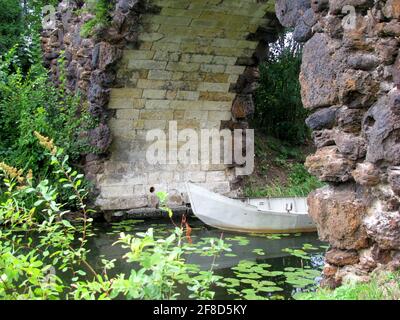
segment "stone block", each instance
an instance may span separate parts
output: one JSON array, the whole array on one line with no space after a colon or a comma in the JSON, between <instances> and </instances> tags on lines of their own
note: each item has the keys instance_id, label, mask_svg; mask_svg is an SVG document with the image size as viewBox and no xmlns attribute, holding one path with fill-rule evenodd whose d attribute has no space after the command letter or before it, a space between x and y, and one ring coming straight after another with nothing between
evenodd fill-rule
<instances>
[{"instance_id":1,"label":"stone block","mask_svg":"<svg viewBox=\"0 0 400 320\"><path fill-rule=\"evenodd\" d=\"M208 117L211 119L216 120L227 121L232 119L232 113L229 111L209 111L209 113Z\"/></svg>"},{"instance_id":2,"label":"stone block","mask_svg":"<svg viewBox=\"0 0 400 320\"><path fill-rule=\"evenodd\" d=\"M128 66L128 68L139 69L159 70L163 70L166 68L167 62L163 61L145 60L130 60Z\"/></svg>"},{"instance_id":3,"label":"stone block","mask_svg":"<svg viewBox=\"0 0 400 320\"><path fill-rule=\"evenodd\" d=\"M149 130L154 129L158 129L165 130L167 125L167 121L165 120L144 120L144 129Z\"/></svg>"},{"instance_id":4,"label":"stone block","mask_svg":"<svg viewBox=\"0 0 400 320\"><path fill-rule=\"evenodd\" d=\"M106 198L111 198L116 197L114 198L121 197L126 197L133 196L133 186L102 186L101 189L101 197Z\"/></svg>"},{"instance_id":5,"label":"stone block","mask_svg":"<svg viewBox=\"0 0 400 320\"><path fill-rule=\"evenodd\" d=\"M212 101L233 101L236 95L237 94L232 93L228 93L212 92L200 92L199 99L199 100Z\"/></svg>"},{"instance_id":6,"label":"stone block","mask_svg":"<svg viewBox=\"0 0 400 320\"><path fill-rule=\"evenodd\" d=\"M131 131L133 128L132 123L133 122L128 119L117 119L113 118L109 120L109 123L108 123L111 130L114 134L117 133L123 133Z\"/></svg>"},{"instance_id":7,"label":"stone block","mask_svg":"<svg viewBox=\"0 0 400 320\"><path fill-rule=\"evenodd\" d=\"M182 120L178 121L177 128L179 130L189 129L193 129L197 130L200 129L201 126L199 121L195 120L191 119L193 120Z\"/></svg>"},{"instance_id":8,"label":"stone block","mask_svg":"<svg viewBox=\"0 0 400 320\"><path fill-rule=\"evenodd\" d=\"M184 180L189 182L196 182L194 183L205 182L206 180L206 173L201 171L197 172L185 172L184 175Z\"/></svg>"},{"instance_id":9,"label":"stone block","mask_svg":"<svg viewBox=\"0 0 400 320\"><path fill-rule=\"evenodd\" d=\"M111 109L132 109L133 107L133 99L121 98L113 98L115 99L111 99L108 105L108 108Z\"/></svg>"},{"instance_id":10,"label":"stone block","mask_svg":"<svg viewBox=\"0 0 400 320\"><path fill-rule=\"evenodd\" d=\"M171 8L165 7L163 8L162 9L160 15L165 16L182 17L186 17L197 18L201 15L202 11L200 10L189 10L185 9Z\"/></svg>"},{"instance_id":11,"label":"stone block","mask_svg":"<svg viewBox=\"0 0 400 320\"><path fill-rule=\"evenodd\" d=\"M237 82L239 78L239 74L231 74L230 76L229 74L228 81L230 83L237 83Z\"/></svg>"},{"instance_id":12,"label":"stone block","mask_svg":"<svg viewBox=\"0 0 400 320\"><path fill-rule=\"evenodd\" d=\"M185 111L183 110L175 110L174 113L174 120L183 120L185 116Z\"/></svg>"},{"instance_id":13,"label":"stone block","mask_svg":"<svg viewBox=\"0 0 400 320\"><path fill-rule=\"evenodd\" d=\"M200 64L196 63L192 63L176 62L169 62L167 66L166 65L166 70L172 71L185 72L194 72L199 70L200 68Z\"/></svg>"},{"instance_id":14,"label":"stone block","mask_svg":"<svg viewBox=\"0 0 400 320\"><path fill-rule=\"evenodd\" d=\"M170 101L168 100L147 100L145 103L145 109L160 110L166 110L170 108Z\"/></svg>"},{"instance_id":15,"label":"stone block","mask_svg":"<svg viewBox=\"0 0 400 320\"><path fill-rule=\"evenodd\" d=\"M171 103L170 105L172 109L177 110L182 110L199 109L202 107L203 103L204 102L198 101L180 101L174 100L176 101L171 101Z\"/></svg>"},{"instance_id":16,"label":"stone block","mask_svg":"<svg viewBox=\"0 0 400 320\"><path fill-rule=\"evenodd\" d=\"M139 50L151 50L153 46L153 42L141 42L139 48Z\"/></svg>"},{"instance_id":17,"label":"stone block","mask_svg":"<svg viewBox=\"0 0 400 320\"><path fill-rule=\"evenodd\" d=\"M152 99L164 99L166 95L166 90L161 90L145 89L143 92L143 98Z\"/></svg>"},{"instance_id":18,"label":"stone block","mask_svg":"<svg viewBox=\"0 0 400 320\"><path fill-rule=\"evenodd\" d=\"M224 181L226 180L226 176L225 171L211 171L206 173L206 181L209 182L219 182Z\"/></svg>"},{"instance_id":19,"label":"stone block","mask_svg":"<svg viewBox=\"0 0 400 320\"><path fill-rule=\"evenodd\" d=\"M202 72L211 73L224 73L226 69L226 65L207 64L206 64L202 64L200 68L201 73Z\"/></svg>"},{"instance_id":20,"label":"stone block","mask_svg":"<svg viewBox=\"0 0 400 320\"><path fill-rule=\"evenodd\" d=\"M132 88L113 88L110 93L110 99L128 99L141 98L142 92L144 92L140 89Z\"/></svg>"},{"instance_id":21,"label":"stone block","mask_svg":"<svg viewBox=\"0 0 400 320\"><path fill-rule=\"evenodd\" d=\"M136 86L141 89L165 89L165 87L167 83L165 80L153 80L143 79L139 79Z\"/></svg>"},{"instance_id":22,"label":"stone block","mask_svg":"<svg viewBox=\"0 0 400 320\"><path fill-rule=\"evenodd\" d=\"M214 38L212 45L215 47L234 48L237 48L238 46L238 41L236 40L221 38L217 38L215 40Z\"/></svg>"},{"instance_id":23,"label":"stone block","mask_svg":"<svg viewBox=\"0 0 400 320\"><path fill-rule=\"evenodd\" d=\"M183 54L181 60L181 62L185 62L190 63L190 62L197 63L211 63L213 60L214 56L213 55L209 55L191 54Z\"/></svg>"},{"instance_id":24,"label":"stone block","mask_svg":"<svg viewBox=\"0 0 400 320\"><path fill-rule=\"evenodd\" d=\"M218 26L218 22L214 20L204 19L200 19L201 18L197 19L193 19L190 24L191 27L216 27Z\"/></svg>"},{"instance_id":25,"label":"stone block","mask_svg":"<svg viewBox=\"0 0 400 320\"><path fill-rule=\"evenodd\" d=\"M203 82L198 85L197 90L200 91L219 92L228 92L230 87L230 84L226 83L211 83Z\"/></svg>"},{"instance_id":26,"label":"stone block","mask_svg":"<svg viewBox=\"0 0 400 320\"><path fill-rule=\"evenodd\" d=\"M227 111L231 112L232 102L230 101L202 101L201 109L203 110L216 111ZM212 119L211 116L210 119Z\"/></svg>"},{"instance_id":27,"label":"stone block","mask_svg":"<svg viewBox=\"0 0 400 320\"><path fill-rule=\"evenodd\" d=\"M235 65L236 61L237 61L237 57L218 56L214 56L212 60L213 65L214 64L225 65Z\"/></svg>"},{"instance_id":28,"label":"stone block","mask_svg":"<svg viewBox=\"0 0 400 320\"><path fill-rule=\"evenodd\" d=\"M133 186L133 190L134 196L145 196L147 193L147 189L146 191L145 185L141 184L139 185L135 185Z\"/></svg>"},{"instance_id":29,"label":"stone block","mask_svg":"<svg viewBox=\"0 0 400 320\"><path fill-rule=\"evenodd\" d=\"M181 56L181 54L177 52L160 51L156 51L155 55L154 56L154 60L159 61L168 61L177 62L180 60Z\"/></svg>"},{"instance_id":30,"label":"stone block","mask_svg":"<svg viewBox=\"0 0 400 320\"><path fill-rule=\"evenodd\" d=\"M188 26L191 23L192 19L191 17L185 17L163 16L159 15L161 16L154 15L156 16L151 16L150 19L151 23L161 24L160 30L161 29L162 31L162 25L184 26Z\"/></svg>"},{"instance_id":31,"label":"stone block","mask_svg":"<svg viewBox=\"0 0 400 320\"><path fill-rule=\"evenodd\" d=\"M176 99L177 91L178 90L167 90L166 99L169 100L174 100Z\"/></svg>"},{"instance_id":32,"label":"stone block","mask_svg":"<svg viewBox=\"0 0 400 320\"><path fill-rule=\"evenodd\" d=\"M173 111L171 110L167 110L161 111L157 110L153 111L143 110L140 113L140 119L145 120L173 120Z\"/></svg>"},{"instance_id":33,"label":"stone block","mask_svg":"<svg viewBox=\"0 0 400 320\"><path fill-rule=\"evenodd\" d=\"M123 59L128 61L139 60L150 60L154 58L155 52L154 51L146 50L124 50Z\"/></svg>"},{"instance_id":34,"label":"stone block","mask_svg":"<svg viewBox=\"0 0 400 320\"><path fill-rule=\"evenodd\" d=\"M172 80L173 76L173 74L171 71L157 70L150 70L148 75L148 79L151 80Z\"/></svg>"},{"instance_id":35,"label":"stone block","mask_svg":"<svg viewBox=\"0 0 400 320\"><path fill-rule=\"evenodd\" d=\"M136 197L131 196L127 197L107 198L106 199L102 198L98 198L95 203L98 206L103 210L126 210L145 207L149 204L148 203L147 197Z\"/></svg>"},{"instance_id":36,"label":"stone block","mask_svg":"<svg viewBox=\"0 0 400 320\"><path fill-rule=\"evenodd\" d=\"M177 51L177 48L179 48L179 44L173 43L159 42L155 42L157 43L153 43L151 49L157 51L171 52L172 53Z\"/></svg>"},{"instance_id":37,"label":"stone block","mask_svg":"<svg viewBox=\"0 0 400 320\"><path fill-rule=\"evenodd\" d=\"M207 73L205 74L204 75L204 80L205 82L216 83L228 83L229 81L230 75L223 73Z\"/></svg>"},{"instance_id":38,"label":"stone block","mask_svg":"<svg viewBox=\"0 0 400 320\"><path fill-rule=\"evenodd\" d=\"M227 66L226 71L224 71L228 74L240 75L243 74L246 68L245 66Z\"/></svg>"},{"instance_id":39,"label":"stone block","mask_svg":"<svg viewBox=\"0 0 400 320\"><path fill-rule=\"evenodd\" d=\"M139 41L154 42L164 38L165 36L164 34L155 32L150 33L144 32L139 34Z\"/></svg>"},{"instance_id":40,"label":"stone block","mask_svg":"<svg viewBox=\"0 0 400 320\"><path fill-rule=\"evenodd\" d=\"M134 120L132 123L133 128L137 130L140 130L144 129L145 125L144 120Z\"/></svg>"},{"instance_id":41,"label":"stone block","mask_svg":"<svg viewBox=\"0 0 400 320\"><path fill-rule=\"evenodd\" d=\"M185 113L185 119L190 120L207 121L208 117L208 115L206 111L200 110L186 110Z\"/></svg>"},{"instance_id":42,"label":"stone block","mask_svg":"<svg viewBox=\"0 0 400 320\"><path fill-rule=\"evenodd\" d=\"M140 111L136 109L119 109L118 111L117 109L116 115L117 119L130 120L138 119L139 117L139 113Z\"/></svg>"},{"instance_id":43,"label":"stone block","mask_svg":"<svg viewBox=\"0 0 400 320\"><path fill-rule=\"evenodd\" d=\"M178 91L176 97L177 100L190 100L195 101L199 99L199 96L201 94L197 91Z\"/></svg>"},{"instance_id":44,"label":"stone block","mask_svg":"<svg viewBox=\"0 0 400 320\"><path fill-rule=\"evenodd\" d=\"M146 100L144 99L133 99L133 108L136 109L141 109L145 107L145 104Z\"/></svg>"}]
</instances>

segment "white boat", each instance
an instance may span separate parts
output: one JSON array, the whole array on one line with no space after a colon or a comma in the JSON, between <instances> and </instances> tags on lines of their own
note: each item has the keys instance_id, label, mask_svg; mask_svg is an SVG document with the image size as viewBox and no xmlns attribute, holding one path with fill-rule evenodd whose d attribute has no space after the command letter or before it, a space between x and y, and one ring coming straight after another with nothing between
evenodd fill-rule
<instances>
[{"instance_id":1,"label":"white boat","mask_svg":"<svg viewBox=\"0 0 400 320\"><path fill-rule=\"evenodd\" d=\"M206 224L216 228L231 231L258 233L287 233L310 232L316 231L316 226L308 214L308 210L306 198L279 198L249 199L241 200L233 199L211 192L204 188L191 183L186 183L186 187L193 213L202 221Z\"/></svg>"}]
</instances>

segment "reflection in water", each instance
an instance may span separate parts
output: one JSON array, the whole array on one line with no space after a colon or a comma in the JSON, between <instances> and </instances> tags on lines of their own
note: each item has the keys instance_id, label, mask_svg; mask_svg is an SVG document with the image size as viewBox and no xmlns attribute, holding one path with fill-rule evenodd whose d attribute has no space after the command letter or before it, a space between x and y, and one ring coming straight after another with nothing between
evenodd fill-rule
<instances>
[{"instance_id":1,"label":"reflection in water","mask_svg":"<svg viewBox=\"0 0 400 320\"><path fill-rule=\"evenodd\" d=\"M214 256L206 256L201 248L212 238L216 239L223 238L233 251L224 253L216 258L213 267L215 274L227 279L238 278L240 285L222 287L218 285L212 289L216 292L215 299L231 299L249 297L250 288L258 283L274 283L275 293L270 287L262 288L264 298L284 299L290 299L296 291L307 289L313 289L318 281L318 275L323 263L323 254L326 248L323 243L318 240L317 234L313 233L304 234L268 235L255 235L226 232L208 227L195 218L190 218L189 222L192 228L192 235L193 245L196 249L185 257L187 263L198 265L203 270L209 270L214 260ZM88 243L91 252L89 257L90 263L100 269L102 257L110 260L116 258L115 267L110 275L120 273L129 274L133 266L121 259L126 250L117 245L112 245L118 238L120 232L131 234L145 231L149 228L154 228L155 235L161 238L169 235L174 228L168 220L149 220L147 221L127 221L109 226L102 225L96 226L97 230L96 234ZM244 265L244 272L246 268L253 266L258 273L251 273L254 280L246 279L246 273L240 271L241 264L244 260L249 265ZM181 298L187 298L183 289ZM307 278L298 280L298 276ZM309 272L306 277L304 271ZM267 268L264 271L261 267Z\"/></svg>"}]
</instances>

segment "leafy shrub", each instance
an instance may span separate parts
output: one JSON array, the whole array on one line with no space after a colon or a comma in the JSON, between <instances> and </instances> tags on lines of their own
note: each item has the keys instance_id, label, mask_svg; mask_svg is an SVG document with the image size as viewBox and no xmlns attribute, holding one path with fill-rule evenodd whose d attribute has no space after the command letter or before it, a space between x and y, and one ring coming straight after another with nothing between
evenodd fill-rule
<instances>
[{"instance_id":1,"label":"leafy shrub","mask_svg":"<svg viewBox=\"0 0 400 320\"><path fill-rule=\"evenodd\" d=\"M94 17L88 21L82 26L81 30L81 34L83 37L87 37L91 35L95 28L102 27L106 27L110 22L110 13L113 7L114 3L113 1L105 0L85 0L87 1L90 12L94 14Z\"/></svg>"},{"instance_id":2,"label":"leafy shrub","mask_svg":"<svg viewBox=\"0 0 400 320\"><path fill-rule=\"evenodd\" d=\"M309 113L303 108L300 91L299 77L301 62L301 51L289 47L285 47L275 55L271 55L267 61L260 66L260 85L256 92L255 98L256 108L253 122L254 126L264 132L264 133L293 144L302 144L309 136L309 131L305 124L305 120Z\"/></svg>"},{"instance_id":3,"label":"leafy shrub","mask_svg":"<svg viewBox=\"0 0 400 320\"><path fill-rule=\"evenodd\" d=\"M24 29L22 17L22 8L19 1L11 0L0 0L0 8L1 6L0 15L0 55L5 52L12 48L16 43L20 41L21 36L23 33Z\"/></svg>"},{"instance_id":4,"label":"leafy shrub","mask_svg":"<svg viewBox=\"0 0 400 320\"><path fill-rule=\"evenodd\" d=\"M269 185L261 188L252 188L251 186L244 188L244 194L249 197L305 197L311 192L325 185L315 177L309 174L303 164L295 163L297 164L290 164L290 172L286 184L284 184L277 182L273 182Z\"/></svg>"},{"instance_id":5,"label":"leafy shrub","mask_svg":"<svg viewBox=\"0 0 400 320\"><path fill-rule=\"evenodd\" d=\"M0 158L14 166L33 170L39 177L44 178L51 173L42 151L32 132L39 131L46 135L54 137L55 142L64 148L67 153L71 155L71 160L76 163L82 154L91 150L87 140L83 139L84 132L94 125L94 121L85 110L80 109L80 95L73 96L65 91L63 82L59 87L55 87L48 79L47 73L40 63L35 63L25 75L19 65L14 49L0 59Z\"/></svg>"},{"instance_id":6,"label":"leafy shrub","mask_svg":"<svg viewBox=\"0 0 400 320\"><path fill-rule=\"evenodd\" d=\"M118 274L112 277L108 274L114 267L115 260L103 260L100 268L93 267L87 260L88 251L86 247L88 238L92 237L90 211L86 207L87 191L82 187L83 177L68 165L68 156L49 139L35 132L40 145L47 150L46 157L50 157L52 165L58 178L52 185L47 179L36 183L31 170L26 174L22 170L0 163L0 182L6 187L0 190L0 277L0 299L111 299L124 297L130 299L175 299L178 295L177 285L185 285L193 298L202 299L210 299L214 297L214 292L210 290L211 285L217 282L221 278L214 275L212 270L202 271L186 263L182 256L187 249L183 239L183 228L176 228L172 234L164 239L155 240L152 229L135 236L120 234L120 239L116 242L128 251L122 258L133 264L130 274ZM60 187L70 189L80 209L81 217L72 223L65 218L68 212L65 208L65 204L57 202L57 191ZM214 255L224 250L229 250L221 240L216 244L207 249ZM68 276L60 277L61 272Z\"/></svg>"}]
</instances>

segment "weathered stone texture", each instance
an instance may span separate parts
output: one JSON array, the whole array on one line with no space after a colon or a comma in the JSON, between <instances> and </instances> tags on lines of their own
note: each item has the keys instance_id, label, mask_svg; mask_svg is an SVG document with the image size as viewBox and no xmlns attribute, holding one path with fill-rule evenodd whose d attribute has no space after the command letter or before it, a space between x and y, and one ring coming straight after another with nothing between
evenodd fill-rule
<instances>
[{"instance_id":1,"label":"weathered stone texture","mask_svg":"<svg viewBox=\"0 0 400 320\"><path fill-rule=\"evenodd\" d=\"M57 30L50 30L42 36L46 63L53 72L54 80L58 77L57 59L61 49L65 49L66 55L68 83L71 91L81 90L87 98L89 112L99 120L100 126L88 133L93 146L98 148L101 156L87 155L86 169L88 176L94 181L99 192L97 203L103 209L127 209L145 206L150 187L179 195L185 191L184 182L190 180L201 183L215 191L226 193L231 191L230 183L236 181L232 168L228 168L224 165L191 166L148 165L145 155L150 143L146 141L146 135L150 130L157 129L168 131L170 121L177 121L177 129L220 129L222 123L234 121L238 127L246 127L246 120L254 111L252 95L259 77L257 65L267 54L267 41L274 41L279 24L274 14L273 1L231 0L167 0L115 0L110 24L96 29L87 40L80 35L81 25L93 17L90 13L76 14L77 10L86 6L81 0L63 0L58 9ZM180 140L176 145L166 145L175 151L185 144ZM191 172L187 176L181 172ZM73 14L67 15L72 8Z\"/></svg>"},{"instance_id":2,"label":"weathered stone texture","mask_svg":"<svg viewBox=\"0 0 400 320\"><path fill-rule=\"evenodd\" d=\"M115 111L115 116L109 121L113 134L118 140L111 148L112 153L107 165L110 170L98 176L97 184L101 190L98 203L105 207L109 198L113 206L117 203L118 191L112 193L114 182L109 177L114 175L119 161L134 162L133 166L122 172L124 184L134 198L139 195L135 188L140 185L142 192L148 193L151 187L179 194L185 192L184 181L191 181L202 184L214 191L225 193L232 191L230 185L235 178L233 169L223 165L206 168L199 166L195 168L188 166L173 167L166 165L146 165L145 152L150 144L145 138L148 131L154 129L169 130L169 121L177 121L177 130L193 128L199 133L201 129L210 128L220 129L223 122L232 121L243 123L255 111L252 96L258 76L257 65L259 61L257 57L260 34L255 32L277 24L273 17L267 18L273 10L270 2L256 2L247 0L233 1L208 1L154 0L150 2L160 9L156 12L142 15L138 35L138 45L124 48L122 58L117 67L116 81L111 91L111 97L108 108ZM146 177L146 182L136 182L132 179L139 172ZM132 202L122 200L120 210ZM180 142L175 146L168 146L178 150L184 143ZM129 145L120 141L132 139ZM187 172L181 176L178 171ZM263 50L267 50L265 44Z\"/></svg>"},{"instance_id":3,"label":"weathered stone texture","mask_svg":"<svg viewBox=\"0 0 400 320\"><path fill-rule=\"evenodd\" d=\"M338 190L331 186L320 189L310 194L308 199L309 213L318 226L319 235L322 240L327 241L334 247L340 249L360 249L368 246L368 239L367 234L363 225L363 219L366 214L366 207L362 200L356 197L354 189L351 185Z\"/></svg>"},{"instance_id":4,"label":"weathered stone texture","mask_svg":"<svg viewBox=\"0 0 400 320\"><path fill-rule=\"evenodd\" d=\"M317 224L320 237L330 243L332 248L326 255L327 264L323 271L325 285L336 286L346 279L365 280L366 273L382 265L395 266L395 252L399 249L400 229L399 224L400 166L400 59L399 55L400 1L346 0L287 1L279 0L276 5L278 18L287 26L301 29L310 7L315 13L312 26L298 39L306 42L304 47L302 68L300 77L304 106L313 112L306 122L313 131L314 141L318 149L315 155L309 156L305 164L311 172L329 185L310 194L308 200L310 213Z\"/></svg>"}]
</instances>

